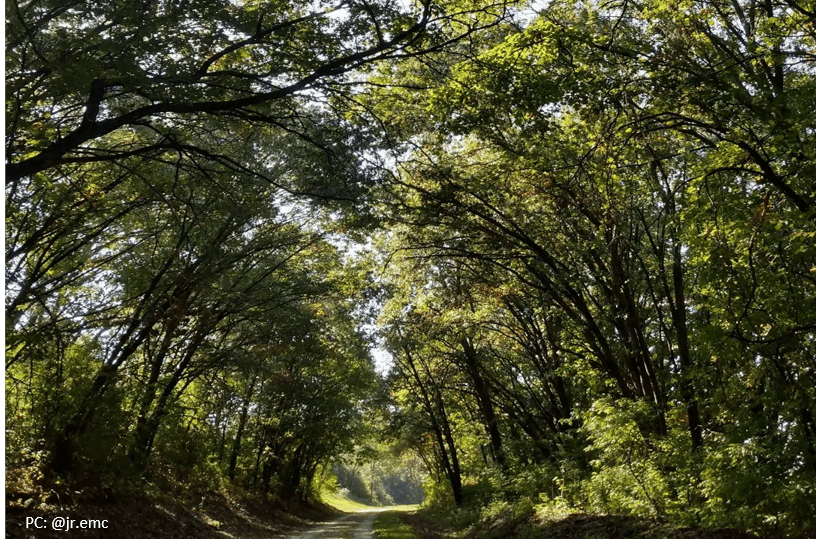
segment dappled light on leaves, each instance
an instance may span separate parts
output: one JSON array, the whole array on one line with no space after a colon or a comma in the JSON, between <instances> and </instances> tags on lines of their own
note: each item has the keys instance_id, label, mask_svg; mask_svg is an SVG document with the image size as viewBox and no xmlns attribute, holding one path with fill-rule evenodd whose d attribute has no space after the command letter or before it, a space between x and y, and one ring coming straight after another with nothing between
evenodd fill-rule
<instances>
[{"instance_id":1,"label":"dappled light on leaves","mask_svg":"<svg viewBox=\"0 0 816 542\"><path fill-rule=\"evenodd\" d=\"M703 535L719 528L766 537L814 534L816 486L816 103L816 14L811 3L786 0L599 2L417 1L157 1L137 3L35 0L6 6L6 387L7 503L16 514L77 495L238 495L300 503L319 499L370 506L426 503L416 529L467 536L541 536L601 515L618 534L664 536L661 525Z\"/></svg>"}]
</instances>

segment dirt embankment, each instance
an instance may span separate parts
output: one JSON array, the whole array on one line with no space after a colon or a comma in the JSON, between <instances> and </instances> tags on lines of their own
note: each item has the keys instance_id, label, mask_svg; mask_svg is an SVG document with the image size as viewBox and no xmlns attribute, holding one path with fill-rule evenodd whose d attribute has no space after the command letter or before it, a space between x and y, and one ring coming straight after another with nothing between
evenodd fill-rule
<instances>
[{"instance_id":1,"label":"dirt embankment","mask_svg":"<svg viewBox=\"0 0 816 542\"><path fill-rule=\"evenodd\" d=\"M181 497L152 498L147 496L116 494L108 490L88 491L63 490L42 494L6 493L6 538L284 538L313 527L316 521L325 521L337 517L339 513L323 505L304 503L283 503L278 501L246 498L236 499L214 492L208 492L198 500Z\"/></svg>"}]
</instances>

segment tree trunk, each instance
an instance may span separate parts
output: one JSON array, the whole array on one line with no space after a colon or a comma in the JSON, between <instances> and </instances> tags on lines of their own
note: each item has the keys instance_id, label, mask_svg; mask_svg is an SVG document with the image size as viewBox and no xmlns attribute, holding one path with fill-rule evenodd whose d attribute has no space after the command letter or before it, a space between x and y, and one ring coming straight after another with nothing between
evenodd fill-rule
<instances>
[{"instance_id":1,"label":"tree trunk","mask_svg":"<svg viewBox=\"0 0 816 542\"><path fill-rule=\"evenodd\" d=\"M487 384L482 376L475 349L470 338L465 338L460 342L463 348L466 367L473 383L480 410L485 421L491 446L491 453L495 462L499 465L502 470L506 471L506 461L494 406Z\"/></svg>"},{"instance_id":2,"label":"tree trunk","mask_svg":"<svg viewBox=\"0 0 816 542\"><path fill-rule=\"evenodd\" d=\"M228 470L228 477L232 482L235 477L235 473L237 462L240 452L241 442L246 423L248 419L248 411L250 402L253 394L257 376L254 376L243 403L235 438L233 443Z\"/></svg>"}]
</instances>

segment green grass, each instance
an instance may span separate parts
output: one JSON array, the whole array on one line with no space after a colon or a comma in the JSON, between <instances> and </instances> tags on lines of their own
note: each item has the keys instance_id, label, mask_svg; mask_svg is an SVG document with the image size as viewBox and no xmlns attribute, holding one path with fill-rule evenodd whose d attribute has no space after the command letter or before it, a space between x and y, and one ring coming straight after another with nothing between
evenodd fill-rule
<instances>
[{"instance_id":1,"label":"green grass","mask_svg":"<svg viewBox=\"0 0 816 542\"><path fill-rule=\"evenodd\" d=\"M343 512L359 512L370 511L381 507L378 507L355 501L345 496L331 492L321 492L320 499L324 503L337 509Z\"/></svg>"},{"instance_id":2,"label":"green grass","mask_svg":"<svg viewBox=\"0 0 816 542\"><path fill-rule=\"evenodd\" d=\"M374 524L374 534L375 538L404 539L411 538L418 538L416 534L412 531L411 527L401 521L399 512L396 510L391 510L380 513Z\"/></svg>"},{"instance_id":3,"label":"green grass","mask_svg":"<svg viewBox=\"0 0 816 542\"><path fill-rule=\"evenodd\" d=\"M320 496L320 500L324 503L333 507L343 512L360 512L380 510L386 509L390 511L413 511L418 509L419 504L386 506L376 505L372 505L354 500L342 494L326 491L321 491Z\"/></svg>"}]
</instances>

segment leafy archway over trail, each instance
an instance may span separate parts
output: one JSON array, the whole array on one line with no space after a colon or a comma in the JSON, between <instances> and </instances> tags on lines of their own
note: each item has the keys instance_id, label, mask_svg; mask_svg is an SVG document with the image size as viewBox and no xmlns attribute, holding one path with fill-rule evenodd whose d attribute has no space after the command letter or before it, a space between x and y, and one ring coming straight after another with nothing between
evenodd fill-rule
<instances>
[{"instance_id":1,"label":"leafy archway over trail","mask_svg":"<svg viewBox=\"0 0 816 542\"><path fill-rule=\"evenodd\" d=\"M6 413L8 467L18 473L44 471L40 484L172 480L186 487L222 485L288 498L307 498L328 467L370 445L419 458L430 475L425 490L429 502L477 510L466 518L491 517L505 503L671 519L679 524L737 528L760 534L801 534L815 528L810 510L816 483L816 150L813 121L816 116L816 10L811 4L779 0L518 3L514 2L260 1L32 2L6 5ZM393 358L388 375L377 374L368 350L376 343Z\"/></svg>"},{"instance_id":2,"label":"leafy archway over trail","mask_svg":"<svg viewBox=\"0 0 816 542\"><path fill-rule=\"evenodd\" d=\"M319 466L350 450L380 400L382 390L354 316L366 302L367 268L343 256L336 231L371 222L366 193L381 174L363 158L372 133L353 124L348 115L373 65L425 55L499 23L504 4L441 5L431 1L397 7L388 2L112 2L52 2L45 0L7 5L6 258L6 330L7 419L11 465L39 464L61 475L80 477L121 473L125 481L148 469L149 478L168 466L179 481L222 477L258 492L284 496L307 495Z\"/></svg>"}]
</instances>

